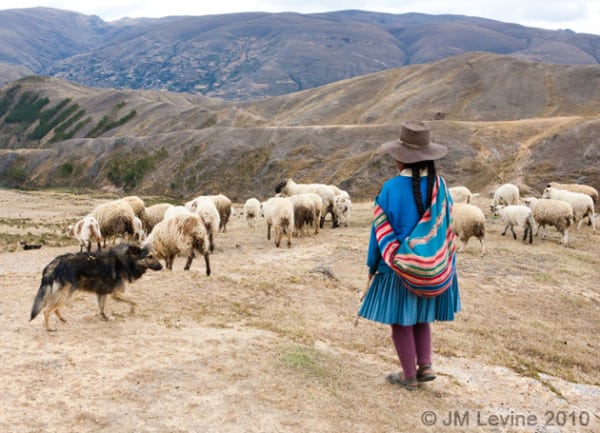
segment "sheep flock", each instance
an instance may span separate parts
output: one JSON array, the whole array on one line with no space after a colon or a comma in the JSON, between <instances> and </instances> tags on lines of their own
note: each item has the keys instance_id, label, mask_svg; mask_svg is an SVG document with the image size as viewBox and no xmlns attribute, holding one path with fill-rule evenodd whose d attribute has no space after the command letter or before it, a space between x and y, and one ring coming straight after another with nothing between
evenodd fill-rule
<instances>
[{"instance_id":1,"label":"sheep flock","mask_svg":"<svg viewBox=\"0 0 600 433\"><path fill-rule=\"evenodd\" d=\"M248 197L236 207L226 195L221 193L194 196L180 203L156 203L148 206L139 196L128 196L102 203L64 229L65 233L77 241L80 253L91 251L94 246L99 250L112 242L126 241L152 246L156 255L165 262L165 269L172 271L175 257L186 258L183 270L189 270L195 257L200 254L204 259L206 276L211 274L210 255L226 252L219 248L219 236L227 232L227 224L236 217L250 230L263 230L265 244L292 248L297 238L310 238L317 242L323 230L343 230L351 223L352 201L349 193L334 185L322 183L299 183L288 177L273 185L273 194L268 197ZM569 233L589 231L595 235L595 208L598 198L597 190L591 186L551 182L536 196L522 197L518 185L507 183L500 185L489 194L489 200L461 185L449 187L449 193L452 199L452 229L456 235L459 254L473 254L473 248L466 248L472 236L480 242L479 255L487 254L486 244L491 233L485 228L491 224L502 224L501 236L510 230L515 241L533 245L547 238L547 228L554 228L560 235L559 245L569 246ZM330 219L330 226L324 223Z\"/></svg>"}]
</instances>

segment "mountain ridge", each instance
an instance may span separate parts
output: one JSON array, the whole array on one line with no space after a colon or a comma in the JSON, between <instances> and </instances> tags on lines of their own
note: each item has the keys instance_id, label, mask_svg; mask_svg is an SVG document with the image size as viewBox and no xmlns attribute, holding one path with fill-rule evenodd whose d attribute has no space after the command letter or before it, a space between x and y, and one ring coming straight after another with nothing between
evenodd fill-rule
<instances>
[{"instance_id":1,"label":"mountain ridge","mask_svg":"<svg viewBox=\"0 0 600 433\"><path fill-rule=\"evenodd\" d=\"M146 89L157 89L198 94L230 100L245 101L291 93L354 77L394 68L432 62L467 52L478 51L509 55L526 60L562 64L598 64L600 60L600 36L576 33L569 30L544 30L481 18L456 15L390 14L353 10L311 14L253 12L219 15L129 19L106 22L97 17L49 8L0 10L0 23L5 30L5 36L0 43L0 62L24 68L31 73L62 78L91 87Z\"/></svg>"}]
</instances>

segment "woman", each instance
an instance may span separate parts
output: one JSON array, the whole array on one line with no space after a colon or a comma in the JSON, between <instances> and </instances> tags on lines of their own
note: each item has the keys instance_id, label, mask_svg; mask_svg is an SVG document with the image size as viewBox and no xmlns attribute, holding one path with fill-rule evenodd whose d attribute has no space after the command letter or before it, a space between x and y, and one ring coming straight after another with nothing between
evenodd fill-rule
<instances>
[{"instance_id":1,"label":"woman","mask_svg":"<svg viewBox=\"0 0 600 433\"><path fill-rule=\"evenodd\" d=\"M452 203L442 178L436 175L434 160L441 158L448 152L445 146L430 142L430 130L423 122L417 121L403 122L399 139L382 144L381 149L395 160L399 174L384 183L376 199L376 209L367 256L370 285L359 311L359 316L378 322L391 325L393 343L399 358L403 373L392 373L386 377L387 381L409 390L417 389L419 382L431 381L436 377L432 367L431 322L438 320L453 320L456 312L460 311L459 291L456 277L453 235L449 227L450 210ZM444 256L445 283L439 286L431 296L417 294L408 278L403 277L395 263L390 262L389 246L383 243L380 227L381 214L392 228L387 231L387 237L392 237L396 247L409 245L409 236L424 215L423 221L442 221L436 232L442 237L439 251L447 251ZM392 255L400 262L403 257L396 255L395 248Z\"/></svg>"}]
</instances>

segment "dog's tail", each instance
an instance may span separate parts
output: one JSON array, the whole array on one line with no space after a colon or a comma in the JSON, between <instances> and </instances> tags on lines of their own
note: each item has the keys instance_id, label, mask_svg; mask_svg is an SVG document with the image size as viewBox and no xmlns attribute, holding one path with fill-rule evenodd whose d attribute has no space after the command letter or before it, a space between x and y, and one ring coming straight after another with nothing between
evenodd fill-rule
<instances>
[{"instance_id":1,"label":"dog's tail","mask_svg":"<svg viewBox=\"0 0 600 433\"><path fill-rule=\"evenodd\" d=\"M53 278L44 274L33 304L30 317L30 321L34 319L40 312L44 306L45 300L47 295L52 292Z\"/></svg>"}]
</instances>

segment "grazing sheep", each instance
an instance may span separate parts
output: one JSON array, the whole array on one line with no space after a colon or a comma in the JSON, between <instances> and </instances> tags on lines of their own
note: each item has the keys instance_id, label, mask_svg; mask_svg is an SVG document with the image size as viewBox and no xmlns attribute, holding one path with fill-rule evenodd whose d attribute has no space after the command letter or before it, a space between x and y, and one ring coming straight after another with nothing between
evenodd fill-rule
<instances>
[{"instance_id":1,"label":"grazing sheep","mask_svg":"<svg viewBox=\"0 0 600 433\"><path fill-rule=\"evenodd\" d=\"M485 217L481 209L475 205L464 203L455 203L452 208L451 221L452 230L460 240L462 244L458 251L459 252L463 251L471 237L477 237L479 240L482 248L481 253L482 257L485 253Z\"/></svg>"},{"instance_id":2,"label":"grazing sheep","mask_svg":"<svg viewBox=\"0 0 600 433\"><path fill-rule=\"evenodd\" d=\"M330 184L329 186L333 189L335 197L336 196L344 196L348 198L350 198L350 196L348 192L344 190L341 189L335 185Z\"/></svg>"},{"instance_id":3,"label":"grazing sheep","mask_svg":"<svg viewBox=\"0 0 600 433\"><path fill-rule=\"evenodd\" d=\"M243 212L245 216L248 226L252 228L256 227L257 219L260 213L260 201L255 198L249 198L245 203L243 208Z\"/></svg>"},{"instance_id":4,"label":"grazing sheep","mask_svg":"<svg viewBox=\"0 0 600 433\"><path fill-rule=\"evenodd\" d=\"M206 271L206 276L211 274L208 246L209 242L205 226L200 216L180 206L174 206L165 214L165 218L154 227L144 243L151 245L157 257L165 260L165 268L172 270L174 260L176 256L185 256L187 259L184 270L189 270L197 252L204 256Z\"/></svg>"},{"instance_id":5,"label":"grazing sheep","mask_svg":"<svg viewBox=\"0 0 600 433\"><path fill-rule=\"evenodd\" d=\"M470 203L472 198L479 195L477 194L473 194L466 186L462 186L449 187L449 192L454 203Z\"/></svg>"},{"instance_id":6,"label":"grazing sheep","mask_svg":"<svg viewBox=\"0 0 600 433\"><path fill-rule=\"evenodd\" d=\"M325 219L327 214L331 214L332 218L332 227L334 228L339 226L339 224L334 209L334 204L335 190L329 185L320 183L308 184L297 184L290 178L282 180L278 183L275 189L275 193L282 193L288 196L304 193L312 192L317 194L321 197L323 204L320 222L319 223L320 228L323 228Z\"/></svg>"},{"instance_id":7,"label":"grazing sheep","mask_svg":"<svg viewBox=\"0 0 600 433\"><path fill-rule=\"evenodd\" d=\"M350 216L352 208L352 203L350 197L342 194L335 196L334 201L334 210L337 217L339 223L343 225L348 228Z\"/></svg>"},{"instance_id":8,"label":"grazing sheep","mask_svg":"<svg viewBox=\"0 0 600 433\"><path fill-rule=\"evenodd\" d=\"M523 235L523 241L525 241L529 233L529 243L532 243L532 234L535 223L532 210L525 205L511 205L507 206L503 205L498 205L491 209L495 215L499 215L505 225L502 236L506 235L507 230L510 228L514 239L518 239L513 226L523 227L524 230Z\"/></svg>"},{"instance_id":9,"label":"grazing sheep","mask_svg":"<svg viewBox=\"0 0 600 433\"><path fill-rule=\"evenodd\" d=\"M569 191L583 193L589 195L592 199L595 205L598 203L599 198L599 194L597 189L589 185L583 184L564 184L556 182L551 182L547 184L547 187L552 187Z\"/></svg>"},{"instance_id":10,"label":"grazing sheep","mask_svg":"<svg viewBox=\"0 0 600 433\"><path fill-rule=\"evenodd\" d=\"M97 220L99 224L103 241L103 245L105 248L107 238L113 237L114 244L116 237L121 237L127 240L134 235L134 222L135 214L130 204L122 200L114 200L96 206L90 215Z\"/></svg>"},{"instance_id":11,"label":"grazing sheep","mask_svg":"<svg viewBox=\"0 0 600 433\"><path fill-rule=\"evenodd\" d=\"M222 194L216 195L205 195L196 197L196 199L207 199L212 201L215 205L219 213L219 224L218 231L226 232L226 226L232 214L232 203L229 198ZM194 199L190 202L192 209L194 206Z\"/></svg>"},{"instance_id":12,"label":"grazing sheep","mask_svg":"<svg viewBox=\"0 0 600 433\"><path fill-rule=\"evenodd\" d=\"M596 232L594 220L594 204L592 199L589 195L582 193L564 190L551 187L547 187L542 194L542 198L558 200L564 201L570 204L573 210L574 221L578 221L576 229L579 230L584 219L587 217L594 233Z\"/></svg>"},{"instance_id":13,"label":"grazing sheep","mask_svg":"<svg viewBox=\"0 0 600 433\"><path fill-rule=\"evenodd\" d=\"M510 183L506 183L497 188L494 193L492 205L494 206L499 205L514 205L519 204L519 190L517 186Z\"/></svg>"},{"instance_id":14,"label":"grazing sheep","mask_svg":"<svg viewBox=\"0 0 600 433\"><path fill-rule=\"evenodd\" d=\"M215 245L214 236L218 232L220 225L220 214L213 200L205 198L196 198L184 204L186 208L194 213L198 214L204 222L209 238L209 245L210 252L214 252Z\"/></svg>"},{"instance_id":15,"label":"grazing sheep","mask_svg":"<svg viewBox=\"0 0 600 433\"><path fill-rule=\"evenodd\" d=\"M567 247L568 239L568 228L574 223L573 211L572 206L568 203L560 200L546 199L539 199L532 197L526 197L523 202L532 210L534 219L538 225L536 236L542 228L541 238L544 239L546 235L545 228L546 225L554 226L563 236L559 243Z\"/></svg>"},{"instance_id":16,"label":"grazing sheep","mask_svg":"<svg viewBox=\"0 0 600 433\"><path fill-rule=\"evenodd\" d=\"M145 219L145 204L143 200L138 196L128 196L121 199L126 202L131 206L135 214L143 223Z\"/></svg>"},{"instance_id":17,"label":"grazing sheep","mask_svg":"<svg viewBox=\"0 0 600 433\"><path fill-rule=\"evenodd\" d=\"M91 252L92 242L95 242L97 246L97 250L100 251L102 239L101 230L98 222L94 217L87 215L74 224L68 226L66 230L66 235L79 241L80 247L80 253L82 253L84 248L86 248L87 252Z\"/></svg>"},{"instance_id":18,"label":"grazing sheep","mask_svg":"<svg viewBox=\"0 0 600 433\"><path fill-rule=\"evenodd\" d=\"M147 238L146 233L144 229L142 220L139 217L135 216L133 221L134 231L133 239L139 243L141 243Z\"/></svg>"},{"instance_id":19,"label":"grazing sheep","mask_svg":"<svg viewBox=\"0 0 600 433\"><path fill-rule=\"evenodd\" d=\"M294 207L294 225L296 234L298 235L302 234L305 226L309 227L314 225L315 229L314 234L318 234L322 209L322 201L320 196L315 193L305 193L288 196Z\"/></svg>"},{"instance_id":20,"label":"grazing sheep","mask_svg":"<svg viewBox=\"0 0 600 433\"><path fill-rule=\"evenodd\" d=\"M291 247L291 238L294 227L294 206L292 200L288 197L273 197L261 203L261 214L265 219L267 223L267 239L271 240L271 227L274 227L275 233L275 239L274 239L276 247L279 247L284 233L287 233L287 244L288 248Z\"/></svg>"},{"instance_id":21,"label":"grazing sheep","mask_svg":"<svg viewBox=\"0 0 600 433\"><path fill-rule=\"evenodd\" d=\"M174 206L168 203L158 203L150 206L145 209L144 229L145 229L146 233L150 233L155 225L159 223L164 217L164 215L167 209Z\"/></svg>"}]
</instances>

